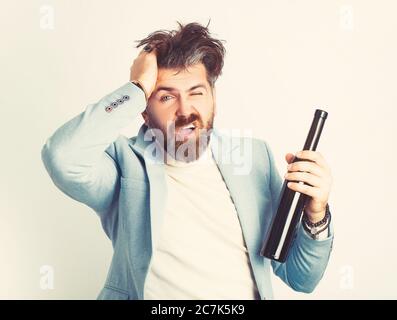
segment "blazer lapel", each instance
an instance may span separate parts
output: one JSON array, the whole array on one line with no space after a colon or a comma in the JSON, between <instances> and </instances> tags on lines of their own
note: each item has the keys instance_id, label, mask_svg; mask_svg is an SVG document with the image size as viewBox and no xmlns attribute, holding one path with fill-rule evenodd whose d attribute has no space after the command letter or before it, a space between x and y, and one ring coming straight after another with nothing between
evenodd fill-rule
<instances>
[{"instance_id":1,"label":"blazer lapel","mask_svg":"<svg viewBox=\"0 0 397 320\"><path fill-rule=\"evenodd\" d=\"M163 219L163 215L167 197L167 186L166 184L163 158L163 153L155 142L153 135L146 125L142 125L139 131L136 142L130 145L136 152L140 154L145 163L149 183L150 201L150 216L152 253L158 240L160 229Z\"/></svg>"}]
</instances>

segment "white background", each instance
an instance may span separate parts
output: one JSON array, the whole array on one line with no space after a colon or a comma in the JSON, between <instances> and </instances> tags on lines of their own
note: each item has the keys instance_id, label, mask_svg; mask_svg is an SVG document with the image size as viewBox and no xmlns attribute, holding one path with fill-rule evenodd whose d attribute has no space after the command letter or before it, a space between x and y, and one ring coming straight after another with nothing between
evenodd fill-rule
<instances>
[{"instance_id":1,"label":"white background","mask_svg":"<svg viewBox=\"0 0 397 320\"><path fill-rule=\"evenodd\" d=\"M276 299L397 299L396 252L396 129L397 21L395 17L397 6L394 1L185 1L129 1L125 0L23 1L0 0L0 88L1 123L0 192L0 299L95 299L104 283L112 252L111 243L106 237L94 212L87 207L68 198L53 185L41 162L40 151L46 139L62 124L82 111L85 107L128 81L130 66L137 53L135 41L156 30L177 28L176 21L184 23L195 21L206 24L211 17L210 29L216 37L226 40L227 55L223 74L217 83L218 113L215 125L222 128L252 129L255 136L266 140L271 145L281 174L285 172L284 153L298 151L303 145L315 108L324 108L329 115L318 150L325 156L333 171L334 183L330 201L335 227L334 247L328 268L316 291L310 295L295 293L278 280L273 279ZM54 288L45 290L40 287L40 268L48 264L54 271ZM135 135L142 121L138 119L124 132L128 135ZM53 24L44 18L53 9Z\"/></svg>"}]
</instances>

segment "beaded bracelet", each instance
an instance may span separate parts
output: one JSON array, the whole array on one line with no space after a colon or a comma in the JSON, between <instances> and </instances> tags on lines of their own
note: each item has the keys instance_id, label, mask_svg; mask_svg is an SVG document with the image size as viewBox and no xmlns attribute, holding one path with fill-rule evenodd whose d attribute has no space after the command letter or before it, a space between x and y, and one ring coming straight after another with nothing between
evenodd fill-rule
<instances>
[{"instance_id":1,"label":"beaded bracelet","mask_svg":"<svg viewBox=\"0 0 397 320\"><path fill-rule=\"evenodd\" d=\"M304 221L302 224L302 225L305 231L308 232L313 239L318 239L319 235L320 234L327 229L328 229L330 223L331 217L330 215L329 218L329 219L323 226L319 227L315 227L309 228Z\"/></svg>"},{"instance_id":2,"label":"beaded bracelet","mask_svg":"<svg viewBox=\"0 0 397 320\"><path fill-rule=\"evenodd\" d=\"M328 220L330 216L329 207L328 203L327 202L326 209L326 213L323 219L315 223L313 223L307 218L306 214L303 215L302 220L306 223L308 227L317 227L325 224Z\"/></svg>"}]
</instances>

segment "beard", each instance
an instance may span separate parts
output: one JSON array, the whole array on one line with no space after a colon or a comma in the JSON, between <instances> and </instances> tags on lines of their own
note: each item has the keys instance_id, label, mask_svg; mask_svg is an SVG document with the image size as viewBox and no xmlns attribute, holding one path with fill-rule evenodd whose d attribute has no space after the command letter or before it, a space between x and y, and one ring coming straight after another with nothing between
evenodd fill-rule
<instances>
[{"instance_id":1,"label":"beard","mask_svg":"<svg viewBox=\"0 0 397 320\"><path fill-rule=\"evenodd\" d=\"M197 160L206 150L210 141L210 136L213 128L214 116L215 116L213 110L209 118L205 123L199 114L193 113L188 116L178 116L175 121L167 122L166 126L161 125L152 119L149 119L148 126L152 129L160 130L165 139L156 139L156 140L166 152L166 157L170 156L177 161L190 162Z\"/></svg>"}]
</instances>

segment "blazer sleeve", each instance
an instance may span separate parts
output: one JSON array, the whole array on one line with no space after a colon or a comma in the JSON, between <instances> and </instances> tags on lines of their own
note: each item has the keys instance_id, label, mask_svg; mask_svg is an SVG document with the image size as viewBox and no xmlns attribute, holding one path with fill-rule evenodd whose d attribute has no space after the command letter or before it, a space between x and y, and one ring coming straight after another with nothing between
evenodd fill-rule
<instances>
[{"instance_id":1,"label":"blazer sleeve","mask_svg":"<svg viewBox=\"0 0 397 320\"><path fill-rule=\"evenodd\" d=\"M312 239L303 228L300 222L292 245L289 254L285 263L282 263L272 260L271 263L274 273L285 282L288 286L297 291L302 292L309 293L313 291L321 279L327 266L332 248L333 236L333 227L331 222L329 229L329 233L327 239L317 240ZM277 208L280 197L283 182L277 170L271 150L265 142L265 147L269 158L270 168L270 186L272 198L273 208Z\"/></svg>"},{"instance_id":2,"label":"blazer sleeve","mask_svg":"<svg viewBox=\"0 0 397 320\"><path fill-rule=\"evenodd\" d=\"M128 82L116 90L102 98L96 103L88 105L83 112L60 127L46 142L41 151L42 161L52 180L59 189L72 198L89 206L99 213L107 210L112 202L119 178L118 166L110 154L114 154L114 142L119 135L121 129L125 128L138 115L146 109L146 102L144 92L132 83Z\"/></svg>"}]
</instances>

